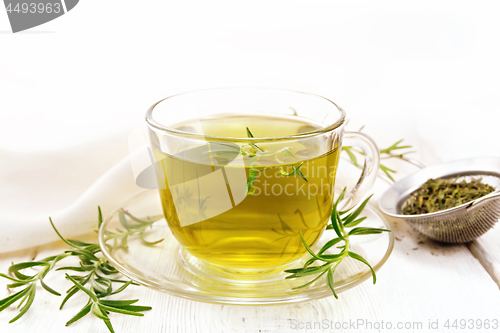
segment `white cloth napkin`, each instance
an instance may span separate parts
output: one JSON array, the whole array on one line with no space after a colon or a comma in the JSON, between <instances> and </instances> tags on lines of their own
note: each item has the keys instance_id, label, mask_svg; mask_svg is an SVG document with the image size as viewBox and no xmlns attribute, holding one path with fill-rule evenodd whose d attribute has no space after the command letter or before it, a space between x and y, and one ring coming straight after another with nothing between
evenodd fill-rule
<instances>
[{"instance_id":1,"label":"white cloth napkin","mask_svg":"<svg viewBox=\"0 0 500 333\"><path fill-rule=\"evenodd\" d=\"M69 238L88 233L97 228L98 205L100 206L104 217L126 199L144 190L136 185L130 162L137 154L128 156L127 141L127 131L116 133L111 137L75 147L70 147L56 151L33 152L0 152L0 161L2 165L0 198L2 202L0 213L0 253L14 251L35 246L54 241L59 239L49 223L49 215L61 234Z\"/></svg>"}]
</instances>

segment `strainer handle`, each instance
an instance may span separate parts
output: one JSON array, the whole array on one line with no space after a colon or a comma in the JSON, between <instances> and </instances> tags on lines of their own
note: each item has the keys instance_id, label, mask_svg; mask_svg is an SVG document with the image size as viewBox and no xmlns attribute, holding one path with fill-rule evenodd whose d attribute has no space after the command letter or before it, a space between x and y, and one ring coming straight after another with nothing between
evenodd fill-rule
<instances>
[{"instance_id":1,"label":"strainer handle","mask_svg":"<svg viewBox=\"0 0 500 333\"><path fill-rule=\"evenodd\" d=\"M344 133L343 145L358 147L363 152L365 159L360 178L357 183L349 194L346 194L345 198L339 205L341 210L346 210L352 208L361 201L361 199L365 198L373 186L378 174L380 159L379 149L373 139L364 133L358 132L348 132L350 131Z\"/></svg>"},{"instance_id":2,"label":"strainer handle","mask_svg":"<svg viewBox=\"0 0 500 333\"><path fill-rule=\"evenodd\" d=\"M500 197L500 192L494 192L479 198L471 202L469 206L465 209L469 210L476 207L481 204L483 204L493 199L498 198Z\"/></svg>"}]
</instances>

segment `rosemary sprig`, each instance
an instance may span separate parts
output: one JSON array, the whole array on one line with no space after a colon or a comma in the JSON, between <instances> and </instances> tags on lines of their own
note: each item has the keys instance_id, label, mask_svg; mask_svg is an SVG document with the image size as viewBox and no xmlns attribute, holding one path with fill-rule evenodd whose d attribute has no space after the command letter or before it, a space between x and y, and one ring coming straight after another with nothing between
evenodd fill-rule
<instances>
[{"instance_id":1,"label":"rosemary sprig","mask_svg":"<svg viewBox=\"0 0 500 333\"><path fill-rule=\"evenodd\" d=\"M162 242L164 239L153 241L145 241L144 235L148 227L152 227L152 224L161 218L163 216L157 216L152 219L145 220L139 219L128 212L122 209L118 213L119 220L121 225L126 229L124 230L117 228L116 229L117 232L112 232L106 229L104 240L106 242L109 240L113 239L113 245L106 244L109 250L115 250L119 248L128 249L128 237L138 233L140 237L142 243L147 246L153 246L157 244ZM132 221L128 222L126 216L128 216ZM204 198L203 203L208 199L209 198Z\"/></svg>"},{"instance_id":2,"label":"rosemary sprig","mask_svg":"<svg viewBox=\"0 0 500 333\"><path fill-rule=\"evenodd\" d=\"M0 273L0 277L2 277L13 281L13 283L7 285L8 288L16 288L26 286L24 289L1 300L0 301L0 312L19 300L18 308L22 307L19 312L20 313L8 322L12 323L16 321L28 311L32 304L36 294L36 286L38 282L46 290L54 295L61 296L61 294L49 287L43 280L47 274L49 272L53 269L55 264L69 255L65 253L57 256L53 256L34 262L29 262L14 264L8 270L10 275ZM42 268L39 272L33 275L26 275L20 272L21 271L27 268L38 267Z\"/></svg>"},{"instance_id":3,"label":"rosemary sprig","mask_svg":"<svg viewBox=\"0 0 500 333\"><path fill-rule=\"evenodd\" d=\"M311 257L302 268L290 269L284 271L289 274L286 279L300 278L315 275L315 278L304 284L293 289L298 289L306 287L312 284L326 274L327 284L332 291L333 295L338 299L337 295L334 288L334 274L336 269L345 258L350 257L363 263L368 266L372 274L373 283L376 284L376 275L374 270L367 260L358 254L350 251L350 236L358 235L379 234L383 232L390 232L390 230L377 228L365 227L355 227L360 223L366 219L366 217L357 218L365 207L371 197L367 198L355 211L337 211L338 203L343 200L346 189L344 189L333 206L331 216L331 222L326 229L333 229L338 236L330 240L315 254L305 240L301 232L299 233L303 244ZM336 245L340 252L335 254L324 253ZM317 260L324 264L312 266ZM352 228L349 231L345 228ZM339 242L343 245L338 246Z\"/></svg>"},{"instance_id":4,"label":"rosemary sprig","mask_svg":"<svg viewBox=\"0 0 500 333\"><path fill-rule=\"evenodd\" d=\"M0 273L0 276L14 282L6 286L11 289L26 286L24 289L0 300L0 312L18 301L19 314L12 319L9 323L15 322L27 312L33 303L36 293L37 282L48 292L57 296L62 295L50 287L43 280L49 272L53 271L57 262L68 257L76 257L80 260L77 266L58 267L55 271L66 270L81 273L81 275L65 275L74 285L68 289L60 306L61 310L69 299L81 290L89 296L88 301L80 311L66 323L66 327L82 318L90 312L99 319L103 320L110 332L114 333L109 316L110 311L128 315L143 316L142 311L152 310L150 306L131 305L139 300L112 300L103 298L120 293L132 284L138 285L132 281L115 278L119 273L101 254L101 248L98 244L66 239L61 235L49 217L50 223L57 234L71 249L61 254L49 257L36 261L13 264L9 269L9 275ZM154 245L162 241L149 242L144 239L144 231L156 221L139 219L125 211L121 211L119 215L120 221L126 230L115 233L106 232L106 240L113 239L115 244L109 250L116 249L120 247L127 247L127 237L138 232L145 245ZM21 271L39 266L40 271L33 275L27 275ZM98 227L102 225L103 220L100 207L98 207ZM121 284L116 290L114 284ZM131 221L127 221L127 215Z\"/></svg>"},{"instance_id":5,"label":"rosemary sprig","mask_svg":"<svg viewBox=\"0 0 500 333\"><path fill-rule=\"evenodd\" d=\"M403 141L403 139L398 141L389 147L384 149L380 149L381 159L396 158L407 161L411 162L404 156L414 151L406 151L399 154L395 154L394 151L404 149L408 149L413 147L409 145L401 146L398 145ZM355 152L364 156L363 152L359 151L355 149L350 146L345 146L341 149L348 154L350 160L355 166L359 167L359 166ZM391 174L397 173L397 171L389 168L381 163L379 168L385 173L387 177L393 181L395 181ZM359 130L361 131L363 127Z\"/></svg>"}]
</instances>

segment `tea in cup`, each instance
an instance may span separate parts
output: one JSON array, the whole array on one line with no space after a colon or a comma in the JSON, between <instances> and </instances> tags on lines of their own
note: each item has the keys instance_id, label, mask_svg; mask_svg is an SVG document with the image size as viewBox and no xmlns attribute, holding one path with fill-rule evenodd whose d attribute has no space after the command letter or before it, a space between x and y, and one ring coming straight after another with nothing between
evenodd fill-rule
<instances>
[{"instance_id":1,"label":"tea in cup","mask_svg":"<svg viewBox=\"0 0 500 333\"><path fill-rule=\"evenodd\" d=\"M334 199L336 175L343 138L352 140L364 152L366 161L362 176L349 197L351 206L366 194L375 180L379 162L378 149L371 139L361 133L345 132L345 112L334 103L320 96L281 89L249 88L226 88L192 92L169 97L152 106L146 117L150 142L164 215L170 229L183 248L191 255L205 263L235 272L259 272L283 268L306 254L299 232L311 247L317 241L328 224Z\"/></svg>"}]
</instances>

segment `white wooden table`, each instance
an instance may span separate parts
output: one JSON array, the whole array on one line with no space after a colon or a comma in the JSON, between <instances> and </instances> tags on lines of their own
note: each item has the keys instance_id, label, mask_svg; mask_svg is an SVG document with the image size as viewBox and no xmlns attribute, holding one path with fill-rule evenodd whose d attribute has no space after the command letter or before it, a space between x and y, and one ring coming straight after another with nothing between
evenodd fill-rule
<instances>
[{"instance_id":1,"label":"white wooden table","mask_svg":"<svg viewBox=\"0 0 500 333\"><path fill-rule=\"evenodd\" d=\"M142 287L131 287L121 295L127 298L140 298L140 305L151 305L153 309L140 318L116 314L110 315L116 332L315 332L323 331L338 332L379 332L391 331L410 332L489 332L500 331L500 322L496 330L492 328L493 323L500 320L500 244L500 228L493 229L476 241L466 245L445 245L434 242L415 232L401 220L389 219L396 239L394 250L389 260L377 274L378 282L374 286L369 280L350 290L340 294L338 300L330 297L315 301L279 306L237 306L208 304L182 299ZM62 298L54 296L39 288L33 306L26 315L14 324L7 324L8 320L16 315L17 311L14 306L0 313L0 332L108 332L103 322L90 315L65 328L65 323L87 302L84 294L73 297L62 310L58 310ZM33 260L63 251L66 247L61 241L43 246L16 252L7 253L0 256L0 272L6 272L10 263ZM48 275L46 281L58 291L67 290L71 285L59 274ZM0 279L0 298L8 295L7 280ZM474 319L474 329L460 329L460 320L467 320L467 327ZM374 193L379 194L387 185L377 181ZM487 319L491 325L489 329L484 328ZM453 323L456 319L459 326L454 328ZM480 322L483 328L478 328Z\"/></svg>"}]
</instances>

